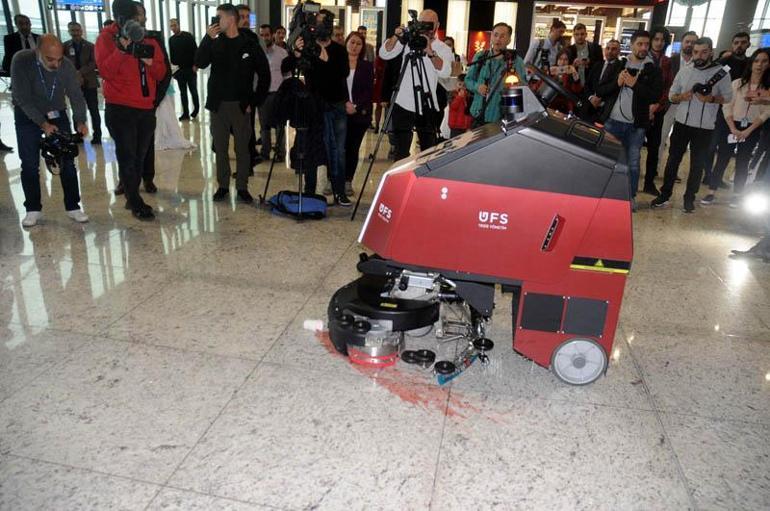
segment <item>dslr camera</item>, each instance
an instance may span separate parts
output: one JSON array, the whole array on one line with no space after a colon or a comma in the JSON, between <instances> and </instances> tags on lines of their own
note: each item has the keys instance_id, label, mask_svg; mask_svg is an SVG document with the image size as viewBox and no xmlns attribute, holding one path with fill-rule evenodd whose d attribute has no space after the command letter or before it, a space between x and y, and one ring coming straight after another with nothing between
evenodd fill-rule
<instances>
[{"instance_id":1,"label":"dslr camera","mask_svg":"<svg viewBox=\"0 0 770 511\"><path fill-rule=\"evenodd\" d=\"M422 51L427 48L428 41L424 36L434 29L434 24L431 22L418 21L417 11L410 9L408 12L411 19L407 23L398 39L402 44L409 45L411 50Z\"/></svg>"},{"instance_id":2,"label":"dslr camera","mask_svg":"<svg viewBox=\"0 0 770 511\"><path fill-rule=\"evenodd\" d=\"M64 159L73 159L77 157L79 153L76 134L67 134L55 132L47 136L43 134L40 146L41 155L45 161L47 169L51 174L55 174L54 169L60 168Z\"/></svg>"},{"instance_id":3,"label":"dslr camera","mask_svg":"<svg viewBox=\"0 0 770 511\"><path fill-rule=\"evenodd\" d=\"M302 37L304 44L298 67L303 70L309 69L311 65L311 58L318 58L321 53L321 47L318 43L319 40L326 40L330 38L332 32L334 17L331 13L325 12L325 16L320 19L320 4L310 0L296 4L292 14L292 19L289 25L289 32L288 45L293 51L297 38Z\"/></svg>"},{"instance_id":4,"label":"dslr camera","mask_svg":"<svg viewBox=\"0 0 770 511\"><path fill-rule=\"evenodd\" d=\"M713 88L720 80L726 76L729 71L729 66L723 67L716 73L705 83L697 83L693 85L692 90L693 94L699 94L703 96L708 96L712 94Z\"/></svg>"},{"instance_id":5,"label":"dslr camera","mask_svg":"<svg viewBox=\"0 0 770 511\"><path fill-rule=\"evenodd\" d=\"M550 49L541 49L540 53L540 57L539 68L545 70L550 69Z\"/></svg>"}]
</instances>

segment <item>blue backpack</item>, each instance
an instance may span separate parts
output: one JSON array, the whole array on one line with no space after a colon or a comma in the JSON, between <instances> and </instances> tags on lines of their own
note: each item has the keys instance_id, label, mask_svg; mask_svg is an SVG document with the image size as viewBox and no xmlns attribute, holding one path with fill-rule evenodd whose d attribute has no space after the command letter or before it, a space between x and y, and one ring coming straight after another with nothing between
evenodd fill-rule
<instances>
[{"instance_id":1,"label":"blue backpack","mask_svg":"<svg viewBox=\"0 0 770 511\"><path fill-rule=\"evenodd\" d=\"M268 203L271 205L273 212L281 214L306 219L321 220L327 215L327 202L325 197L316 194L310 195L303 194L301 204L301 215L300 212L300 201L298 192L288 191L281 191L269 199Z\"/></svg>"}]
</instances>

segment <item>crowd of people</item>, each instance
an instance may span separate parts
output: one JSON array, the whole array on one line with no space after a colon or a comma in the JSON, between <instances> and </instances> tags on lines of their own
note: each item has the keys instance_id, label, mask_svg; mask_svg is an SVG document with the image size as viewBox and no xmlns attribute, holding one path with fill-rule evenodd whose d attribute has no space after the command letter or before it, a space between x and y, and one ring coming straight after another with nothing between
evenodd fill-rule
<instances>
[{"instance_id":1,"label":"crowd of people","mask_svg":"<svg viewBox=\"0 0 770 511\"><path fill-rule=\"evenodd\" d=\"M239 202L254 202L247 186L255 166L269 159L286 160L286 122L297 128L296 106L285 98L303 91L312 102L302 104L303 121L289 155L290 166L304 175L304 193L316 194L318 166L327 167L327 190L335 205L348 207L362 142L368 129L387 131L393 160L409 156L415 131L422 151L439 142L446 109L451 137L500 118L502 76L513 71L535 91L542 86L532 66L554 78L569 94L556 98L550 107L600 125L622 143L630 176L629 187L635 211L637 191L652 195L651 208L668 206L688 147L690 166L683 198L684 211L692 214L701 184L709 187L700 204L713 205L720 190L730 187L722 180L731 157L737 153L730 205L735 205L745 188L750 166L758 167L757 179L765 178L770 135L770 52L762 47L748 57L749 34L735 33L731 47L717 54L711 39L687 31L681 38L681 51L668 57L669 31L662 27L636 31L630 38L630 52L621 58L621 43L613 39L603 45L588 40L587 26L579 23L573 27L572 41L565 40L566 24L554 20L547 37L533 40L524 57L507 52L514 30L502 22L491 27L491 44L464 67L450 37L439 39L440 20L432 9L419 14L423 40L406 39L402 25L377 49L367 41L365 26L345 35L326 9L317 13L318 35L313 42L299 37L288 48L285 28L261 24L256 32L250 29L250 11L247 5L220 4L205 36L198 42L172 18L167 49L158 32L133 29L144 26L145 12L140 2L116 0L113 5L114 22L106 23L94 45L84 39L81 25L73 21L68 27L70 39L63 44L54 36L32 34L28 17L16 15L17 32L6 37L5 70L9 68L27 212L23 225L32 227L40 217L39 163L40 135L56 132L87 134L86 110L93 126L92 145L102 142L97 89L103 87L105 123L115 143L120 179L115 194L125 194L127 208L139 219L151 220L155 215L139 194L142 181L147 193L154 193L154 148L158 139L181 141L164 145L186 147L173 108L171 79L176 80L182 111L179 122L195 120L200 112L197 71L209 68L204 106L209 112L218 187L211 199L219 202L228 196L233 176ZM89 220L80 207L74 162L68 160L61 171L67 213L78 222ZM660 189L654 184L666 146L668 151ZM232 172L229 156L230 136L234 141L237 168ZM406 73L389 106L400 72L410 67L419 71ZM647 146L644 180L640 189L642 146ZM391 121L383 127L383 110L392 105ZM70 122L64 97L70 102L74 124ZM315 51L306 51L305 44L314 44ZM12 149L0 142L0 151Z\"/></svg>"}]
</instances>

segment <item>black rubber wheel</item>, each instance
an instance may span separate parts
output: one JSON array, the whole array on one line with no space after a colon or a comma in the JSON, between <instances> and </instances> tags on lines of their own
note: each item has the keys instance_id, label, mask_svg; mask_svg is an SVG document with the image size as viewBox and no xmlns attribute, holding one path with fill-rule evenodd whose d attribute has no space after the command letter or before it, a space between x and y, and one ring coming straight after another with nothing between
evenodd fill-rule
<instances>
[{"instance_id":1,"label":"black rubber wheel","mask_svg":"<svg viewBox=\"0 0 770 511\"><path fill-rule=\"evenodd\" d=\"M432 366L435 361L436 357L435 352L425 349L416 351L416 355L418 363L422 368L427 369Z\"/></svg>"},{"instance_id":2,"label":"black rubber wheel","mask_svg":"<svg viewBox=\"0 0 770 511\"><path fill-rule=\"evenodd\" d=\"M412 350L403 350L400 356L402 361L408 364L417 364L418 362L417 356L417 352Z\"/></svg>"},{"instance_id":3,"label":"black rubber wheel","mask_svg":"<svg viewBox=\"0 0 770 511\"><path fill-rule=\"evenodd\" d=\"M355 321L355 319L353 315L349 314L343 314L338 320L341 327L348 328L352 326Z\"/></svg>"},{"instance_id":4,"label":"black rubber wheel","mask_svg":"<svg viewBox=\"0 0 770 511\"><path fill-rule=\"evenodd\" d=\"M485 338L478 338L473 341L473 345L475 349L482 352L491 351L494 347L494 343L491 339Z\"/></svg>"},{"instance_id":5,"label":"black rubber wheel","mask_svg":"<svg viewBox=\"0 0 770 511\"><path fill-rule=\"evenodd\" d=\"M364 334L368 333L371 329L371 325L368 321L362 320L354 322L353 327L354 331L359 334Z\"/></svg>"},{"instance_id":6,"label":"black rubber wheel","mask_svg":"<svg viewBox=\"0 0 770 511\"><path fill-rule=\"evenodd\" d=\"M434 371L438 374L444 375L448 375L453 373L456 371L456 367L454 363L450 361L440 361L435 363L434 367Z\"/></svg>"}]
</instances>

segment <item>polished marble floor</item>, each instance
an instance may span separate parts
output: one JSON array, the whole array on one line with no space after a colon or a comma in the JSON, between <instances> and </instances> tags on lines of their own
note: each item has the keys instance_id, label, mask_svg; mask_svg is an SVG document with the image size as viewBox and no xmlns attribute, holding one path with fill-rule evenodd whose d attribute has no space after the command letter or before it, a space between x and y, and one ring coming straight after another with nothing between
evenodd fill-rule
<instances>
[{"instance_id":1,"label":"polished marble floor","mask_svg":"<svg viewBox=\"0 0 770 511\"><path fill-rule=\"evenodd\" d=\"M323 334L305 329L306 320L323 319L330 293L354 276L361 218L351 223L347 211L332 209L328 220L300 224L236 202L213 203L213 162L206 115L183 129L203 150L158 152L158 194L147 199L159 213L152 223L137 222L110 193L118 175L111 140L96 149L87 143L79 159L83 204L92 222L78 226L62 214L60 184L44 176L44 223L22 230L23 200L17 155L8 153L0 158L0 509L351 509L770 509L770 265L729 260L728 249L749 247L758 230L737 211L718 205L686 216L678 207L655 212L643 207L635 216L635 257L608 375L587 388L570 388L509 350L510 317L495 316L492 335L498 344L489 368L474 367L447 387L438 387L426 372L402 366L379 372L360 370L329 351ZM1 136L16 146L8 99L0 96ZM260 165L250 185L253 194L261 193L268 167ZM280 165L273 190L288 187L294 178ZM387 163L378 162L370 191ZM500 312L508 298L500 296Z\"/></svg>"}]
</instances>

